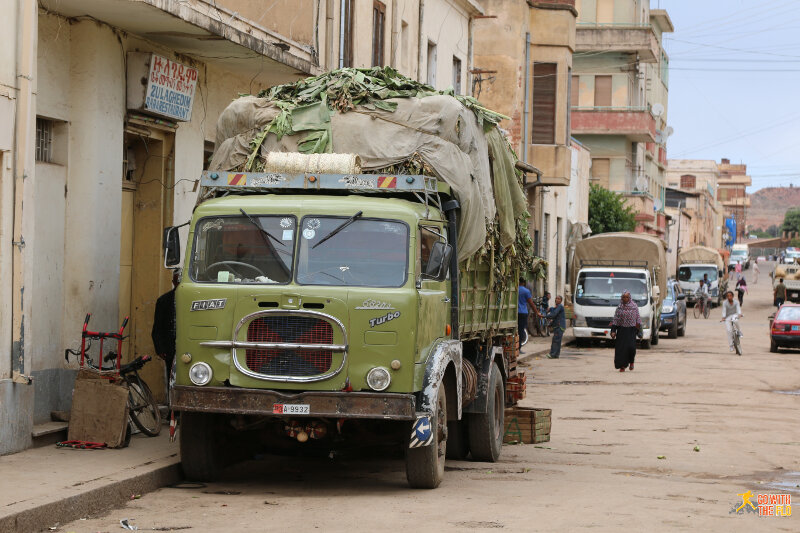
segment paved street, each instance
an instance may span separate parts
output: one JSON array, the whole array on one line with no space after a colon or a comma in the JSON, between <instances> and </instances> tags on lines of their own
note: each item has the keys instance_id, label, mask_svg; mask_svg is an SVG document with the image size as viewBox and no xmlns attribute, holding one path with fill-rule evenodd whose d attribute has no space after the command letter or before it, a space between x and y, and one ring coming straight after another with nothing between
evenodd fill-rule
<instances>
[{"instance_id":1,"label":"paved street","mask_svg":"<svg viewBox=\"0 0 800 533\"><path fill-rule=\"evenodd\" d=\"M543 445L505 446L500 463L449 462L443 486L433 491L414 491L406 487L403 463L400 459L318 458L273 458L249 462L229 471L223 481L198 487L166 488L144 496L104 516L60 526L61 531L116 531L122 518L131 518L140 529L189 527L196 531L389 530L463 531L500 528L510 531L591 529L595 531L646 530L798 531L797 516L782 518L729 513L742 502L737 493L800 493L800 421L796 414L800 384L800 352L769 353L767 331L771 294L764 266L760 284L752 285L743 307L744 357L729 354L717 308L709 320L690 318L686 338L663 339L652 351L639 351L635 372L618 373L613 368L613 351L607 347L579 350L568 347L560 360L532 359L526 405L553 408L553 440Z\"/></svg>"}]
</instances>

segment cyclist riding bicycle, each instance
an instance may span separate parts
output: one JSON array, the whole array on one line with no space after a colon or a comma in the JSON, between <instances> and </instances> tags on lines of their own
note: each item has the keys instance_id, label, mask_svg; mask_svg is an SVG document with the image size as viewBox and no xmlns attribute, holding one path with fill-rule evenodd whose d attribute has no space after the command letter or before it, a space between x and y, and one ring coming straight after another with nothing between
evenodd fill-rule
<instances>
[{"instance_id":1,"label":"cyclist riding bicycle","mask_svg":"<svg viewBox=\"0 0 800 533\"><path fill-rule=\"evenodd\" d=\"M734 352L734 326L739 330L739 336L742 337L741 329L734 325L733 322L736 318L742 317L741 308L738 301L734 299L733 291L726 291L726 298L722 306L722 317L721 322L725 322L727 333L730 352Z\"/></svg>"},{"instance_id":2,"label":"cyclist riding bicycle","mask_svg":"<svg viewBox=\"0 0 800 533\"><path fill-rule=\"evenodd\" d=\"M705 309L706 305L708 305L709 295L708 285L701 279L699 282L699 286L696 291L696 295L698 300L698 304L701 305L701 309Z\"/></svg>"}]
</instances>

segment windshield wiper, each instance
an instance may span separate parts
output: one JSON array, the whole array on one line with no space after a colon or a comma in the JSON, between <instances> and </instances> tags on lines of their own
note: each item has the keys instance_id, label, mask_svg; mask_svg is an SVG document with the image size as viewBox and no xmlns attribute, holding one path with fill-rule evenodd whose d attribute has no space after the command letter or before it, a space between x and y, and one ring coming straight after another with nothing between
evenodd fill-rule
<instances>
[{"instance_id":1,"label":"windshield wiper","mask_svg":"<svg viewBox=\"0 0 800 533\"><path fill-rule=\"evenodd\" d=\"M260 222L255 219L242 209L240 207L240 212L265 236L271 239L281 245L285 247L286 245L278 239L272 235L264 229Z\"/></svg>"},{"instance_id":2,"label":"windshield wiper","mask_svg":"<svg viewBox=\"0 0 800 533\"><path fill-rule=\"evenodd\" d=\"M334 236L362 216L363 212L359 211L356 213L346 221L336 228L315 244L312 248L313 249L320 245Z\"/></svg>"}]
</instances>

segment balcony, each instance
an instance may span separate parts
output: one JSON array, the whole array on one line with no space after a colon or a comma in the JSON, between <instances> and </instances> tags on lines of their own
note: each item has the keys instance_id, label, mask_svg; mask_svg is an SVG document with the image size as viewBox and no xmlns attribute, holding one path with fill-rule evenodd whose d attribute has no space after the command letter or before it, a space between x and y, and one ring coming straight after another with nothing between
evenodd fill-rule
<instances>
[{"instance_id":1,"label":"balcony","mask_svg":"<svg viewBox=\"0 0 800 533\"><path fill-rule=\"evenodd\" d=\"M657 62L659 58L661 47L652 26L648 24L612 24L578 23L576 29L576 52L616 52L637 54L640 61L647 63Z\"/></svg>"},{"instance_id":2,"label":"balcony","mask_svg":"<svg viewBox=\"0 0 800 533\"><path fill-rule=\"evenodd\" d=\"M654 143L656 139L656 121L647 107L573 107L571 115L571 135L617 135L624 136L634 142Z\"/></svg>"},{"instance_id":3,"label":"balcony","mask_svg":"<svg viewBox=\"0 0 800 533\"><path fill-rule=\"evenodd\" d=\"M571 168L571 152L570 148L564 145L530 145L528 149L529 158L542 173L541 181L543 185L550 186L567 186L570 184Z\"/></svg>"}]
</instances>

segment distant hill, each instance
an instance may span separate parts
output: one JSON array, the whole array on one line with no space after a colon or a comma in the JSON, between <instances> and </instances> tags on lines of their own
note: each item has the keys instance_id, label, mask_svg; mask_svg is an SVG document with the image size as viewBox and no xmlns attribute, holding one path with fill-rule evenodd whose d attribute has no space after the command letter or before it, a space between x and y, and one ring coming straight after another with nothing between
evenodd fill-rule
<instances>
[{"instance_id":1,"label":"distant hill","mask_svg":"<svg viewBox=\"0 0 800 533\"><path fill-rule=\"evenodd\" d=\"M790 208L796 207L800 206L800 187L770 187L761 189L750 195L751 203L751 207L747 214L747 224L754 228L758 228L765 230L772 225L780 226L783 221L785 212Z\"/></svg>"}]
</instances>

